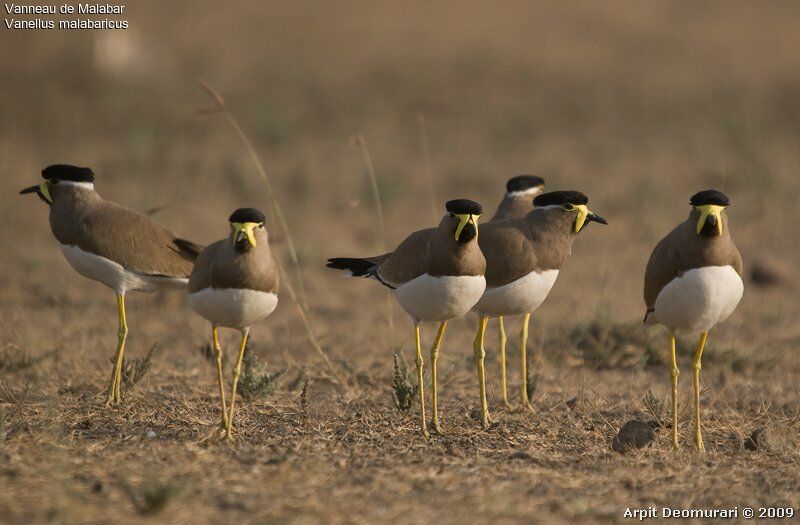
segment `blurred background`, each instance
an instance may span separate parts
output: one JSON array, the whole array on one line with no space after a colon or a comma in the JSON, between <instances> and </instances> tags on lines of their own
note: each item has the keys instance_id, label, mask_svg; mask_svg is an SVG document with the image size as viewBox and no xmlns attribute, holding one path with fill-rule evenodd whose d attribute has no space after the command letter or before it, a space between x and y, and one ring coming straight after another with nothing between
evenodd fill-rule
<instances>
[{"instance_id":1,"label":"blurred background","mask_svg":"<svg viewBox=\"0 0 800 525\"><path fill-rule=\"evenodd\" d=\"M609 228L592 228L582 236L549 305L587 316L601 307L617 320L639 318L641 277L651 246L688 212L688 196L711 186L730 194L732 222L748 269L757 261L787 267L780 272L795 272L800 121L800 70L796 67L798 6L792 2L751 3L637 2L511 2L490 6L480 2L412 2L390 7L368 2L241 2L225 8L214 2L141 2L126 7L127 31L0 31L0 164L4 201L0 240L16 249L3 251L0 301L8 309L30 283L18 271L68 270L54 247L40 203L16 196L17 189L37 181L41 167L60 161L93 167L103 196L145 213L203 244L225 235L228 212L241 204L270 209L266 190L247 151L222 115L200 113L213 105L196 81L203 79L220 92L259 155L285 211L313 299L311 308L326 314L346 285L321 267L329 255L371 255L382 242L390 249L410 231L436 223L444 200L464 195L494 209L508 177L524 172L542 175L551 189L579 189L589 195L591 206L610 220ZM368 170L358 137L363 136L377 179L386 227L381 240ZM366 285L351 289L362 299L382 298L382 291Z\"/></svg>"},{"instance_id":2,"label":"blurred background","mask_svg":"<svg viewBox=\"0 0 800 525\"><path fill-rule=\"evenodd\" d=\"M220 93L263 164L290 226L315 333L339 370L374 372L385 389L391 380L391 352L400 348L410 363L412 335L404 315L375 283L348 281L323 267L330 256L367 256L395 246L411 231L436 224L447 199L464 196L482 202L491 215L510 176L531 172L546 178L548 190L575 189L588 193L591 208L608 219L609 227L593 225L582 233L548 301L533 318L535 351L554 355L575 340L551 335L601 321L610 327L638 323L645 312L641 292L645 264L654 244L689 213L688 198L698 190L716 187L729 195L731 224L746 267L746 292L742 305L709 343L736 353L726 370L761 359L762 380L772 369L793 375L800 367L797 346L800 168L799 3L789 1L439 2L222 2L206 0L166 2L138 0L125 7L128 31L0 31L0 298L0 337L6 351L59 351L62 362L41 379L43 396L54 396L64 384L104 385L116 331L112 292L77 276L64 261L49 230L44 204L17 191L40 180L40 169L55 162L93 167L102 196L149 215L181 235L205 244L227 235L227 215L238 206L256 206L270 213L273 249L299 286L265 184L241 139L197 83L201 78ZM130 296L131 356L143 355L156 341L162 348L155 376L193 377L211 394L210 369L196 350L208 339L206 323L189 312L180 293ZM310 366L325 374L290 298L284 293L276 315L253 332L257 347L271 365ZM465 395L472 396L469 357L474 318L454 323L444 355L462 374ZM544 366L543 386L558 391L564 372ZM638 368L615 386L598 381L602 393L626 391ZM667 368L658 368L645 381L655 380L666 394ZM797 386L792 375L784 382L759 382L774 391ZM601 345L593 350L604 365L613 366ZM662 332L635 327L661 344ZM378 185L381 215L374 199L371 170ZM636 400L648 389L639 383Z\"/></svg>"}]
</instances>

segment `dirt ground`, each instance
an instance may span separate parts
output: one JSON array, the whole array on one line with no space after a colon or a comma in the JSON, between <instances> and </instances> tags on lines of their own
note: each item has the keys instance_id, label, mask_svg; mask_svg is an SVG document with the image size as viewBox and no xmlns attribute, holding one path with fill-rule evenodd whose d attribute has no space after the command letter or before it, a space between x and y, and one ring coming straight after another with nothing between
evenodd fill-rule
<instances>
[{"instance_id":1,"label":"dirt ground","mask_svg":"<svg viewBox=\"0 0 800 525\"><path fill-rule=\"evenodd\" d=\"M800 373L799 278L800 127L799 6L790 2L506 2L410 2L392 6L361 2L238 2L235 8L203 0L192 2L137 2L125 9L131 28L125 32L0 31L0 296L0 523L570 523L623 522L626 508L699 509L789 507L800 513ZM492 427L483 432L474 417L478 397L471 348L475 316L452 322L439 359L444 436L420 437L416 405L404 412L395 407L392 354L397 353L413 368L413 335L408 318L377 283L344 279L323 267L327 256L370 256L437 220L445 199L471 197L493 210L510 175L539 173L551 189L579 189L610 223L583 231L549 298L533 318L530 351L533 412L502 408L496 323L491 323L487 341ZM276 313L253 329L254 370L282 374L237 407L236 440L230 445L211 437L219 416L213 364L204 350L211 332L178 292L129 295L129 359L140 361L155 347L147 374L124 392L124 405L110 410L102 405L117 335L113 292L73 273L49 231L44 203L16 192L39 181L40 168L57 161L92 166L102 196L151 215L183 236L206 244L226 235L229 211L246 204L268 211L273 248L308 307L311 325L333 367L328 367L309 341L296 304L284 289ZM688 196L711 186L731 196L730 220L746 269L744 300L731 318L712 332L703 365L703 419L707 454L692 452L690 339L680 341L680 453L670 450L669 409L668 347L664 329L643 327L642 276L653 245L688 213ZM302 288L265 185L245 146L222 114L202 111L212 105L196 79L203 79L220 92L261 160L286 216L298 257ZM615 434L629 419L655 420L656 442L643 449L620 454L610 447ZM519 319L508 320L510 396L519 399ZM746 439L759 427L785 438L777 445L749 451ZM233 362L237 334L224 333L227 377ZM365 152L373 166L382 206L377 212ZM435 327L424 327L424 342L430 345Z\"/></svg>"}]
</instances>

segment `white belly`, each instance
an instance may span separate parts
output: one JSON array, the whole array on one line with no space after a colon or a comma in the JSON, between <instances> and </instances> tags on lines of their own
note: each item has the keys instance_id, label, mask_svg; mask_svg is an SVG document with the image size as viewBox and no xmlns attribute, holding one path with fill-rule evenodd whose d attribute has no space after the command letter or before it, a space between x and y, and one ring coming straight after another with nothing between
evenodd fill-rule
<instances>
[{"instance_id":1,"label":"white belly","mask_svg":"<svg viewBox=\"0 0 800 525\"><path fill-rule=\"evenodd\" d=\"M249 327L272 313L277 306L278 296L272 293L246 289L230 288L207 288L188 295L189 305L194 311L217 326L240 329Z\"/></svg>"},{"instance_id":2,"label":"white belly","mask_svg":"<svg viewBox=\"0 0 800 525\"><path fill-rule=\"evenodd\" d=\"M85 251L74 245L61 244L62 252L69 263L78 273L85 277L102 283L111 288L117 293L124 293L128 291L142 291L149 292L164 288L186 288L189 278L178 278L158 276L152 276L141 274L127 270L117 263L103 257Z\"/></svg>"},{"instance_id":3,"label":"white belly","mask_svg":"<svg viewBox=\"0 0 800 525\"><path fill-rule=\"evenodd\" d=\"M482 316L496 316L521 314L533 312L543 303L556 281L559 270L546 270L540 273L532 272L508 284L497 287L488 287L479 301L473 309Z\"/></svg>"},{"instance_id":4,"label":"white belly","mask_svg":"<svg viewBox=\"0 0 800 525\"><path fill-rule=\"evenodd\" d=\"M689 270L680 277L674 279L664 287L657 297L654 311L648 318L648 323L653 322L662 324L674 331L683 331L691 333L707 331L731 315L743 296L743 281L731 266L710 266Z\"/></svg>"},{"instance_id":5,"label":"white belly","mask_svg":"<svg viewBox=\"0 0 800 525\"><path fill-rule=\"evenodd\" d=\"M485 276L441 276L435 277L426 273L398 287L394 292L398 301L408 314L417 322L424 321L440 322L463 316L470 310L479 299L485 290Z\"/></svg>"}]
</instances>

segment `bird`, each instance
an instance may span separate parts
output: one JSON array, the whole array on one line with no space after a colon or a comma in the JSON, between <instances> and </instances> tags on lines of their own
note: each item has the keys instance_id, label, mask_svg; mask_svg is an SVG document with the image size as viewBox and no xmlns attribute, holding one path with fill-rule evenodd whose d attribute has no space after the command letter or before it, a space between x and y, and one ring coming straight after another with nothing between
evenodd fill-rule
<instances>
[{"instance_id":1,"label":"bird","mask_svg":"<svg viewBox=\"0 0 800 525\"><path fill-rule=\"evenodd\" d=\"M212 341L215 353L218 385L222 410L222 427L228 440L232 440L235 402L237 387L250 330L253 325L273 313L277 306L279 285L279 270L270 250L265 215L256 208L238 208L229 216L230 232L227 238L214 242L201 252L194 265L188 284L188 301L191 309L211 323ZM222 349L219 343L218 327L237 329L242 334L237 359L234 368L229 410L226 405L222 366Z\"/></svg>"},{"instance_id":2,"label":"bird","mask_svg":"<svg viewBox=\"0 0 800 525\"><path fill-rule=\"evenodd\" d=\"M420 322L439 322L438 331L430 351L432 375L432 429L439 434L443 433L439 420L438 403L438 377L437 373L438 353L442 343L448 321L465 315L480 298L485 288L486 261L478 245L479 232L478 223L483 210L479 203L465 199L457 199L446 202L445 213L438 226L412 233L392 252L375 257L361 258L330 258L326 267L348 271L352 276L374 279L392 290L396 299L412 319L416 349L415 361L419 385L420 431L428 439L423 381L423 361L420 337Z\"/></svg>"},{"instance_id":3,"label":"bird","mask_svg":"<svg viewBox=\"0 0 800 525\"><path fill-rule=\"evenodd\" d=\"M64 164L53 164L41 171L44 182L21 190L20 194L37 194L49 207L49 220L52 232L69 264L81 275L104 284L116 293L118 314L118 338L111 379L106 397L106 405L110 407L121 402L122 371L125 346L128 333L125 304L126 293L132 291L151 292L168 288L185 289L194 261L202 249L200 245L177 236L150 218L101 197L94 189L94 174L91 168Z\"/></svg>"},{"instance_id":4,"label":"bird","mask_svg":"<svg viewBox=\"0 0 800 525\"><path fill-rule=\"evenodd\" d=\"M523 361L526 355L527 335L527 324L531 313L543 303L555 282L562 265L570 254L575 237L592 221L607 225L606 219L589 210L587 195L577 191L555 191L538 195L533 200L534 207L525 217L486 222L482 229L479 244L487 263L485 292L473 308L480 320L473 347L477 357L482 427L487 428L490 422L486 398L485 375L483 371L484 339L488 318L492 317L523 314L525 318L521 340ZM522 382L522 403L530 409L526 383Z\"/></svg>"},{"instance_id":5,"label":"bird","mask_svg":"<svg viewBox=\"0 0 800 525\"><path fill-rule=\"evenodd\" d=\"M730 316L743 297L744 287L742 278L743 266L741 256L733 241L726 211L730 203L729 198L720 191L711 189L698 192L690 198L691 210L687 219L678 225L656 245L647 264L644 280L644 298L646 305L645 324L660 324L668 327L671 350L672 424L673 449L679 449L677 404L679 372L676 355L676 332L700 335L693 359L695 446L700 451L705 451L701 428L700 405L700 375L702 354L710 329Z\"/></svg>"},{"instance_id":6,"label":"bird","mask_svg":"<svg viewBox=\"0 0 800 525\"><path fill-rule=\"evenodd\" d=\"M534 175L519 175L508 180L506 184L506 192L497 209L495 214L489 221L497 221L512 218L518 218L526 216L533 208L533 198L542 193L545 186L544 178ZM503 403L507 407L511 407L508 397L507 386L506 347L507 339L502 315L497 317L498 323L501 372L502 394ZM527 397L527 389L525 385L527 381L527 359L525 351L525 345L522 345L522 357L521 380L523 384L522 391L522 406L530 406ZM527 340L527 332L531 313L525 313L520 337L523 341Z\"/></svg>"},{"instance_id":7,"label":"bird","mask_svg":"<svg viewBox=\"0 0 800 525\"><path fill-rule=\"evenodd\" d=\"M506 184L506 191L503 198L500 202L494 215L489 221L495 221L513 218L523 217L531 211L533 198L542 193L545 187L545 182L542 177L534 175L519 175L509 179Z\"/></svg>"}]
</instances>

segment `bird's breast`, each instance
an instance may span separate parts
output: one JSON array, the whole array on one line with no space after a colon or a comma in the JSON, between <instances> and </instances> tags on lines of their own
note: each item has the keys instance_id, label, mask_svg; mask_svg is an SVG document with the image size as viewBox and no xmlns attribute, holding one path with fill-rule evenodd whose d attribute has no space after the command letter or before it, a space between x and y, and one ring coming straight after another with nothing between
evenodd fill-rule
<instances>
[{"instance_id":1,"label":"bird's breast","mask_svg":"<svg viewBox=\"0 0 800 525\"><path fill-rule=\"evenodd\" d=\"M487 287L481 298L473 309L483 315L492 316L511 315L529 313L534 311L543 303L556 281L559 271L555 269L540 271L533 271L507 284L495 287Z\"/></svg>"},{"instance_id":2,"label":"bird's breast","mask_svg":"<svg viewBox=\"0 0 800 525\"><path fill-rule=\"evenodd\" d=\"M708 330L731 315L743 296L743 280L732 266L706 266L688 270L668 283L661 291L656 300L653 315L653 321L663 324L672 330L694 333Z\"/></svg>"}]
</instances>

